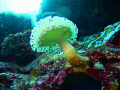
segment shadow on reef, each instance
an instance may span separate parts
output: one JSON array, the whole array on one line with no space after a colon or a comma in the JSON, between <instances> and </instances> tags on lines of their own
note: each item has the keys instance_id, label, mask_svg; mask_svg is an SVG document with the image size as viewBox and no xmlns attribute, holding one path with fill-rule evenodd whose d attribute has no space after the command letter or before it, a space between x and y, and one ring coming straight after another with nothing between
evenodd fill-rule
<instances>
[{"instance_id":1,"label":"shadow on reef","mask_svg":"<svg viewBox=\"0 0 120 90\"><path fill-rule=\"evenodd\" d=\"M77 74L72 73L70 74L68 74L64 80L63 84L61 86L60 85L58 90L101 90L101 82L97 80L92 77L91 78L88 74L82 73L75 73Z\"/></svg>"}]
</instances>

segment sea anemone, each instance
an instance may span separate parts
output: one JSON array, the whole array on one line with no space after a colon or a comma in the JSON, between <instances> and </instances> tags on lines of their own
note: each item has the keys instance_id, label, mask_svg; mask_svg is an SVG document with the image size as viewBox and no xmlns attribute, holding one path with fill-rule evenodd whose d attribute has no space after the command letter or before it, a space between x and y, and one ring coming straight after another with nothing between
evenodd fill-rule
<instances>
[{"instance_id":1,"label":"sea anemone","mask_svg":"<svg viewBox=\"0 0 120 90\"><path fill-rule=\"evenodd\" d=\"M55 50L53 51L58 50L59 46L60 46L64 53L67 59L71 64L75 66L79 66L81 65L82 67L86 67L86 63L87 63L89 59L88 57L79 55L75 48L69 43L72 43L77 40L76 39L78 33L78 29L75 24L71 21L63 17L54 16L54 17L49 16L45 18L40 20L31 32L30 41L31 46L33 50L33 51L42 52L50 51Z\"/></svg>"}]
</instances>

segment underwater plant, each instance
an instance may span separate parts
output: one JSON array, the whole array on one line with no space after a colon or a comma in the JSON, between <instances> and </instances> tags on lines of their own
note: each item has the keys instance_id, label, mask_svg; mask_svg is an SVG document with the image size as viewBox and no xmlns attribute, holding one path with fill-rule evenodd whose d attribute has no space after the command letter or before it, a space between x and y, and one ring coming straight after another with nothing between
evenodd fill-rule
<instances>
[{"instance_id":1,"label":"underwater plant","mask_svg":"<svg viewBox=\"0 0 120 90\"><path fill-rule=\"evenodd\" d=\"M89 58L88 57L79 55L75 48L69 43L71 43L75 41L78 33L78 29L75 24L71 21L63 17L54 16L54 17L49 16L45 18L40 20L31 32L30 41L31 46L33 50L33 51L42 52L50 51L55 50L53 51L58 50L59 46L59 44L64 53L67 59L71 64L71 65L75 66L79 66L81 69L85 69L89 60Z\"/></svg>"}]
</instances>

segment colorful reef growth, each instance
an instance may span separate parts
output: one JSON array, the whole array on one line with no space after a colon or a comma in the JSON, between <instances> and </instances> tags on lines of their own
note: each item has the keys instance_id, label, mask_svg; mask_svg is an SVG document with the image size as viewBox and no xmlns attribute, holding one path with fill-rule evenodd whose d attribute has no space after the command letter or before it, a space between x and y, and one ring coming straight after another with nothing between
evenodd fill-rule
<instances>
[{"instance_id":1,"label":"colorful reef growth","mask_svg":"<svg viewBox=\"0 0 120 90\"><path fill-rule=\"evenodd\" d=\"M119 68L116 68L112 65L119 62L119 50L117 50L114 48L109 47L113 40L115 44L117 42L112 39L117 35L118 38L119 36L120 25L119 22L118 22L105 28L106 29L102 32L100 33L102 34L97 36L99 37L88 37L90 38L86 43L86 49L87 53L85 54L88 56L82 55L80 55L71 44L68 43L69 40L69 42L73 43L75 40L78 30L76 26L70 21L64 18L55 16L56 17L51 17L47 17L39 21L35 28L32 30L31 37L30 36L31 40L30 43L34 51L39 51L37 52L55 50L59 47L58 45L54 46L55 44L59 44L65 55L67 60L73 67L73 71L76 72L85 72L99 80L102 81L103 87L101 88L108 89L117 89L119 86ZM106 49L102 51L103 47L106 47ZM109 56L109 52L111 56L112 54L111 58L108 58ZM119 43L118 42L117 47L119 46ZM68 42L67 40L65 39L68 39ZM105 59L105 61L102 60ZM119 42L119 37L118 40ZM113 59L111 60L108 59ZM107 51L108 53L106 53ZM109 62L110 60L110 64ZM118 66L119 67L119 63ZM96 39L93 39L94 38ZM94 51L95 50L97 51Z\"/></svg>"},{"instance_id":2,"label":"colorful reef growth","mask_svg":"<svg viewBox=\"0 0 120 90\"><path fill-rule=\"evenodd\" d=\"M1 62L0 65L0 89L9 90L57 90L55 89L62 90L69 90L66 88L62 87L62 84L67 83L71 83L73 79L69 77L69 75L84 73L90 76L95 78L96 80L101 81L101 90L118 90L120 89L119 85L120 79L120 22L118 22L112 25L105 27L104 31L100 33L89 36L86 36L82 42L78 41L76 41L78 30L75 24L71 21L67 19L62 17L55 16L53 17L49 16L39 21L31 32L30 40L30 44L32 48L33 51L38 52L43 52L43 54L39 56L35 59L28 65L25 67L18 67L17 65L8 63ZM29 47L29 42L25 42L21 44L24 45L28 45ZM11 49L13 50L15 49L12 44ZM70 80L65 81L68 76ZM4 51L9 49L4 48L3 51ZM11 38L10 41L14 40L14 38ZM20 37L14 36L15 38L19 38ZM9 41L5 43L7 44L8 43L9 45ZM99 87L98 90L100 90Z\"/></svg>"}]
</instances>

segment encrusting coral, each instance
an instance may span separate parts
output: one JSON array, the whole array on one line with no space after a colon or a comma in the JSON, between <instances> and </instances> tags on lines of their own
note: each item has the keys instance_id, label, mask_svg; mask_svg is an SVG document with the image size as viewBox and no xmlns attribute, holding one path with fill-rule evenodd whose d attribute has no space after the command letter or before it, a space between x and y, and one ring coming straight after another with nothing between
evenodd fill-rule
<instances>
[{"instance_id":1,"label":"encrusting coral","mask_svg":"<svg viewBox=\"0 0 120 90\"><path fill-rule=\"evenodd\" d=\"M75 24L71 21L67 19L62 17L55 16L53 17L49 16L45 18L40 20L31 32L30 41L31 46L34 51L41 52L56 50L58 50L59 46L59 44L64 53L67 59L70 63L71 65L75 66L79 67L78 66L82 69L85 69L89 60L89 58L88 57L79 55L75 48L69 43L71 43L75 41L77 36L78 30L78 29Z\"/></svg>"}]
</instances>

